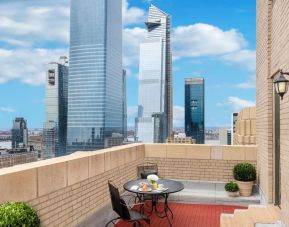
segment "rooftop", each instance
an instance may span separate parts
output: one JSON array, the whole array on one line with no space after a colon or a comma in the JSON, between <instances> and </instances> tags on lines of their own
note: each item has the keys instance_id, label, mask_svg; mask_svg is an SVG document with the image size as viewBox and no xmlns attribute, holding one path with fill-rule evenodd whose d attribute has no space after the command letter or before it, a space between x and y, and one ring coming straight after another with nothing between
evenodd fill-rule
<instances>
[{"instance_id":1,"label":"rooftop","mask_svg":"<svg viewBox=\"0 0 289 227\"><path fill-rule=\"evenodd\" d=\"M158 164L159 177L170 179L177 179L183 182L186 189L169 197L169 203L175 214L174 227L178 220L200 223L196 225L187 226L205 226L204 223L218 223L212 226L219 226L221 213L232 213L237 208L247 209L248 204L260 204L260 197L256 186L253 196L248 198L239 197L235 198L228 197L224 190L224 182L233 179L232 168L236 163L245 161L256 165L256 146L220 146L189 144L132 144L91 152L77 152L71 155L0 169L0 185L1 189L0 202L9 201L25 201L36 209L40 217L42 226L101 226L114 215L110 205L110 199L108 191L107 180L113 180L124 194L123 185L130 180L137 179L137 165L146 162L154 162ZM150 226L167 226L160 223ZM152 222L160 220L152 216ZM119 222L119 226L125 226Z\"/></svg>"}]
</instances>

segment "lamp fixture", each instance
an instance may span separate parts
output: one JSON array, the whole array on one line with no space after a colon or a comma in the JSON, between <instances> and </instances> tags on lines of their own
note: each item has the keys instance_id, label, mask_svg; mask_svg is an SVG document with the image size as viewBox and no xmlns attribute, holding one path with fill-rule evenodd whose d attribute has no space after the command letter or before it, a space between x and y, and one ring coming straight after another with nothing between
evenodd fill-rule
<instances>
[{"instance_id":1,"label":"lamp fixture","mask_svg":"<svg viewBox=\"0 0 289 227\"><path fill-rule=\"evenodd\" d=\"M283 100L283 96L285 95L288 90L288 84L289 80L286 79L284 75L289 75L289 72L284 72L281 70L279 70L279 74L278 76L273 82L275 86L275 89L277 93L281 98L281 100Z\"/></svg>"}]
</instances>

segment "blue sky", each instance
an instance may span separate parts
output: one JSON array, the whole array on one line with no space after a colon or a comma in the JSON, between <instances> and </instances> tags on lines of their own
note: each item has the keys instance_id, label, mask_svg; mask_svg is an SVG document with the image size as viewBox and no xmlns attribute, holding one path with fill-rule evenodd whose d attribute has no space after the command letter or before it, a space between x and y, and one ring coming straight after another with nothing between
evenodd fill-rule
<instances>
[{"instance_id":1,"label":"blue sky","mask_svg":"<svg viewBox=\"0 0 289 227\"><path fill-rule=\"evenodd\" d=\"M201 76L205 78L206 95L205 100L206 112L205 116L206 126L230 126L230 116L233 111L238 111L244 107L254 105L255 101L255 43L256 37L255 30L255 1L249 0L213 0L191 1L161 0L152 0L151 2L171 15L172 19L173 74L174 88L174 127L182 127L184 115L183 107L184 103L184 79L190 77ZM16 116L22 116L27 119L29 128L41 128L45 118L44 114L45 106L44 100L45 94L44 80L46 63L57 60L59 55L67 55L68 51L69 29L69 0L54 1L44 0L40 1L34 0L1 0L0 5L0 98L0 128L10 128L13 120ZM123 40L123 64L128 73L127 84L128 110L128 125L132 127L137 110L138 82L138 60L139 44L145 36L144 22L148 7L148 1L138 0L123 0L123 17L124 21Z\"/></svg>"}]
</instances>

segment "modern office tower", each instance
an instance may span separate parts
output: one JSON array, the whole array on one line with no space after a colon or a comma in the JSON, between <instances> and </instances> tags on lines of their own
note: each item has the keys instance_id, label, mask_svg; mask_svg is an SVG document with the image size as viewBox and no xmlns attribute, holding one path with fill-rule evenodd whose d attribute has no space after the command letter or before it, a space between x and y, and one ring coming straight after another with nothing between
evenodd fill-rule
<instances>
[{"instance_id":1,"label":"modern office tower","mask_svg":"<svg viewBox=\"0 0 289 227\"><path fill-rule=\"evenodd\" d=\"M232 112L231 125L231 129L232 133L231 140L231 144L235 144L233 143L234 139L234 135L236 131L236 124L238 117L238 112L234 112L233 114Z\"/></svg>"},{"instance_id":2,"label":"modern office tower","mask_svg":"<svg viewBox=\"0 0 289 227\"><path fill-rule=\"evenodd\" d=\"M136 119L136 140L148 143L153 143L154 141L165 142L166 138L172 133L172 121L173 117L172 106L172 65L171 56L172 58L170 39L170 16L153 5L150 5L149 10L148 19L145 23L147 30L147 38L140 44L139 83L138 112L138 116ZM160 124L162 128L158 128L158 132L153 131L158 120L161 120ZM153 116L155 113L163 115L160 119L155 120ZM161 132L161 133L155 141L156 135Z\"/></svg>"},{"instance_id":3,"label":"modern office tower","mask_svg":"<svg viewBox=\"0 0 289 227\"><path fill-rule=\"evenodd\" d=\"M27 123L25 119L20 117L18 117L13 121L12 136L12 149L21 148L27 148L28 142L28 134Z\"/></svg>"},{"instance_id":4,"label":"modern office tower","mask_svg":"<svg viewBox=\"0 0 289 227\"><path fill-rule=\"evenodd\" d=\"M187 136L190 136L195 139L197 144L205 144L205 111L204 106L205 108L204 82L204 78L190 78L185 80L185 132Z\"/></svg>"},{"instance_id":5,"label":"modern office tower","mask_svg":"<svg viewBox=\"0 0 289 227\"><path fill-rule=\"evenodd\" d=\"M122 68L122 0L72 0L71 5L70 28L70 60L68 86L68 107L67 138L67 153L71 153L79 150L93 150L105 148L105 140L111 138L113 133L123 133L123 123Z\"/></svg>"},{"instance_id":6,"label":"modern office tower","mask_svg":"<svg viewBox=\"0 0 289 227\"><path fill-rule=\"evenodd\" d=\"M220 145L231 145L231 130L227 128L220 128L219 131L219 137Z\"/></svg>"},{"instance_id":7,"label":"modern office tower","mask_svg":"<svg viewBox=\"0 0 289 227\"><path fill-rule=\"evenodd\" d=\"M127 102L126 85L126 70L123 70L122 79L122 90L123 92L122 99L123 97L122 101L123 103L122 102L123 112L123 137L126 142L127 140Z\"/></svg>"},{"instance_id":8,"label":"modern office tower","mask_svg":"<svg viewBox=\"0 0 289 227\"><path fill-rule=\"evenodd\" d=\"M68 58L64 56L61 56L58 62L53 62L49 63L47 67L46 80L46 88L45 101L46 105L45 116L45 121L43 129L43 157L47 158L64 155L66 154L66 148L67 126L67 110L68 88Z\"/></svg>"}]
</instances>

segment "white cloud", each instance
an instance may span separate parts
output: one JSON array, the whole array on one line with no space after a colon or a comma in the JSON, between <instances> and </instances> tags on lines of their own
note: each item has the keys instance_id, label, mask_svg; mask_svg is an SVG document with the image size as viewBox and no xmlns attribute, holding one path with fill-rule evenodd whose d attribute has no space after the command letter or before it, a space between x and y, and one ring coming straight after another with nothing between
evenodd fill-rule
<instances>
[{"instance_id":1,"label":"white cloud","mask_svg":"<svg viewBox=\"0 0 289 227\"><path fill-rule=\"evenodd\" d=\"M13 108L9 107L0 107L0 112L4 112L8 113L6 112L11 113L15 112L17 111Z\"/></svg>"},{"instance_id":2,"label":"white cloud","mask_svg":"<svg viewBox=\"0 0 289 227\"><path fill-rule=\"evenodd\" d=\"M244 69L244 68L252 72L255 72L256 66L256 51L245 49L243 50L242 50L234 52L227 54L222 57L225 62L229 64L233 64L236 65L241 68Z\"/></svg>"},{"instance_id":3,"label":"white cloud","mask_svg":"<svg viewBox=\"0 0 289 227\"><path fill-rule=\"evenodd\" d=\"M255 75L251 75L245 82L240 83L236 85L236 88L247 90L250 89L255 89L256 87L256 77Z\"/></svg>"},{"instance_id":4,"label":"white cloud","mask_svg":"<svg viewBox=\"0 0 289 227\"><path fill-rule=\"evenodd\" d=\"M176 127L184 127L184 107L182 106L174 106L173 109L173 126Z\"/></svg>"},{"instance_id":5,"label":"white cloud","mask_svg":"<svg viewBox=\"0 0 289 227\"><path fill-rule=\"evenodd\" d=\"M138 65L139 55L139 47L142 40L145 39L146 34L146 30L142 28L138 27L134 27L136 28L125 28L123 31L123 64L125 67L134 65Z\"/></svg>"},{"instance_id":6,"label":"white cloud","mask_svg":"<svg viewBox=\"0 0 289 227\"><path fill-rule=\"evenodd\" d=\"M1 41L11 45L22 46L28 46L28 42L32 47L32 44L37 44L47 42L58 42L62 43L67 44L69 39L69 6L53 6L43 5L45 6L31 5L28 1L26 6L22 3L15 4L15 3L10 6L6 4L0 5L0 36L5 38Z\"/></svg>"},{"instance_id":7,"label":"white cloud","mask_svg":"<svg viewBox=\"0 0 289 227\"><path fill-rule=\"evenodd\" d=\"M143 23L145 19L145 14L146 14L144 10L140 8L136 7L129 7L129 5L128 0L124 0L122 1L122 5L123 21L124 25L132 24L136 24Z\"/></svg>"},{"instance_id":8,"label":"white cloud","mask_svg":"<svg viewBox=\"0 0 289 227\"><path fill-rule=\"evenodd\" d=\"M43 84L45 79L45 67L49 62L58 60L59 56L63 55L67 55L67 49L55 49L51 50L47 49L18 49L12 50L0 49L0 64L1 68L0 83L4 83L10 81L16 80L26 84L35 85Z\"/></svg>"},{"instance_id":9,"label":"white cloud","mask_svg":"<svg viewBox=\"0 0 289 227\"><path fill-rule=\"evenodd\" d=\"M174 52L174 58L179 59L185 57L215 56L227 54L241 49L246 47L247 43L242 34L235 29L232 29L225 31L215 26L207 24L202 23L198 23L192 25L176 27L173 31L172 37Z\"/></svg>"},{"instance_id":10,"label":"white cloud","mask_svg":"<svg viewBox=\"0 0 289 227\"><path fill-rule=\"evenodd\" d=\"M247 81L236 85L237 88L244 89L252 89L256 88L256 86L255 82L251 81Z\"/></svg>"},{"instance_id":11,"label":"white cloud","mask_svg":"<svg viewBox=\"0 0 289 227\"><path fill-rule=\"evenodd\" d=\"M229 96L226 102L227 105L231 107L233 111L238 112L242 109L246 107L255 106L255 102L253 101L242 99L238 97L234 96L230 96L230 98Z\"/></svg>"}]
</instances>

